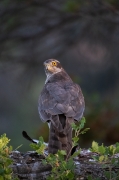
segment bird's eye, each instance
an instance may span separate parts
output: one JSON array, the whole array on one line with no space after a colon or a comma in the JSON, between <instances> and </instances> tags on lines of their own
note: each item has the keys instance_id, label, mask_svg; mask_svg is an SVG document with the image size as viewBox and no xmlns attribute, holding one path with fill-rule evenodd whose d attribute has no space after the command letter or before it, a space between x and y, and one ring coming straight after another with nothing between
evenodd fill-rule
<instances>
[{"instance_id":1,"label":"bird's eye","mask_svg":"<svg viewBox=\"0 0 119 180\"><path fill-rule=\"evenodd\" d=\"M53 66L56 66L57 64L54 60L52 63Z\"/></svg>"}]
</instances>

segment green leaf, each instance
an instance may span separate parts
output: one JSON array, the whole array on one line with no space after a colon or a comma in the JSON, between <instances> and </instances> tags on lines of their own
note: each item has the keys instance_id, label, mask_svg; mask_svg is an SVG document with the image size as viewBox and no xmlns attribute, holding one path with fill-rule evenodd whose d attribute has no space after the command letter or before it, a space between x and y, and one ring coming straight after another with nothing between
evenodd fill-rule
<instances>
[{"instance_id":1,"label":"green leaf","mask_svg":"<svg viewBox=\"0 0 119 180\"><path fill-rule=\"evenodd\" d=\"M66 151L65 150L61 150L59 151L61 155L66 155Z\"/></svg>"},{"instance_id":2,"label":"green leaf","mask_svg":"<svg viewBox=\"0 0 119 180\"><path fill-rule=\"evenodd\" d=\"M43 154L44 156L44 151L46 147L46 145L45 145L43 137L39 137L39 141L38 144L31 143L30 146L32 148L39 154Z\"/></svg>"},{"instance_id":3,"label":"green leaf","mask_svg":"<svg viewBox=\"0 0 119 180\"><path fill-rule=\"evenodd\" d=\"M98 147L99 152L100 154L104 154L105 152L105 147L103 145L102 143L102 145Z\"/></svg>"},{"instance_id":4,"label":"green leaf","mask_svg":"<svg viewBox=\"0 0 119 180\"><path fill-rule=\"evenodd\" d=\"M73 142L76 142L74 143L78 142L79 138L80 137L74 137L72 138Z\"/></svg>"},{"instance_id":5,"label":"green leaf","mask_svg":"<svg viewBox=\"0 0 119 180\"><path fill-rule=\"evenodd\" d=\"M86 121L84 117L83 116L80 122L80 127L79 125L80 130L84 128L84 123L85 125Z\"/></svg>"},{"instance_id":6,"label":"green leaf","mask_svg":"<svg viewBox=\"0 0 119 180\"><path fill-rule=\"evenodd\" d=\"M97 142L93 141L92 144L92 151L94 152L98 152L98 147L99 147Z\"/></svg>"},{"instance_id":7,"label":"green leaf","mask_svg":"<svg viewBox=\"0 0 119 180\"><path fill-rule=\"evenodd\" d=\"M73 162L73 157L72 157L68 159L66 166L66 168L72 171L74 171L75 167L74 160Z\"/></svg>"},{"instance_id":8,"label":"green leaf","mask_svg":"<svg viewBox=\"0 0 119 180\"><path fill-rule=\"evenodd\" d=\"M99 161L101 162L106 158L102 155L100 156L99 157Z\"/></svg>"},{"instance_id":9,"label":"green leaf","mask_svg":"<svg viewBox=\"0 0 119 180\"><path fill-rule=\"evenodd\" d=\"M39 145L37 144L31 143L30 146L32 148L35 150L39 149Z\"/></svg>"},{"instance_id":10,"label":"green leaf","mask_svg":"<svg viewBox=\"0 0 119 180\"><path fill-rule=\"evenodd\" d=\"M76 130L77 126L75 123L71 123L71 126L73 130Z\"/></svg>"},{"instance_id":11,"label":"green leaf","mask_svg":"<svg viewBox=\"0 0 119 180\"><path fill-rule=\"evenodd\" d=\"M91 128L86 128L80 132L80 134L84 134Z\"/></svg>"},{"instance_id":12,"label":"green leaf","mask_svg":"<svg viewBox=\"0 0 119 180\"><path fill-rule=\"evenodd\" d=\"M75 175L74 177L74 175L75 174L70 171L65 172L68 173L66 175L67 179L74 180Z\"/></svg>"},{"instance_id":13,"label":"green leaf","mask_svg":"<svg viewBox=\"0 0 119 180\"><path fill-rule=\"evenodd\" d=\"M116 149L115 153L119 153L119 146L117 146Z\"/></svg>"},{"instance_id":14,"label":"green leaf","mask_svg":"<svg viewBox=\"0 0 119 180\"><path fill-rule=\"evenodd\" d=\"M116 143L116 149L119 145L119 142Z\"/></svg>"},{"instance_id":15,"label":"green leaf","mask_svg":"<svg viewBox=\"0 0 119 180\"><path fill-rule=\"evenodd\" d=\"M92 157L95 161L99 161L99 157L97 156L92 156Z\"/></svg>"},{"instance_id":16,"label":"green leaf","mask_svg":"<svg viewBox=\"0 0 119 180\"><path fill-rule=\"evenodd\" d=\"M46 148L45 144L41 144L41 146L35 151L39 154L44 154L45 146Z\"/></svg>"},{"instance_id":17,"label":"green leaf","mask_svg":"<svg viewBox=\"0 0 119 180\"><path fill-rule=\"evenodd\" d=\"M114 155L116 150L116 148L112 145L110 145L109 148L109 153L110 155Z\"/></svg>"},{"instance_id":18,"label":"green leaf","mask_svg":"<svg viewBox=\"0 0 119 180\"><path fill-rule=\"evenodd\" d=\"M44 140L42 136L40 137L39 138L39 143L42 144L44 143Z\"/></svg>"}]
</instances>

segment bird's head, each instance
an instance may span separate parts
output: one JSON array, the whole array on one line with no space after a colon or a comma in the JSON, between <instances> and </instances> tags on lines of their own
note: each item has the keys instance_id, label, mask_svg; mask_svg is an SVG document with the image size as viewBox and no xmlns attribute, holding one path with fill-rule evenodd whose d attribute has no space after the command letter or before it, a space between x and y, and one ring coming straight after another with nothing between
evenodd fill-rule
<instances>
[{"instance_id":1,"label":"bird's head","mask_svg":"<svg viewBox=\"0 0 119 180\"><path fill-rule=\"evenodd\" d=\"M60 72L62 69L62 67L59 61L54 59L49 59L44 62L45 70L47 76Z\"/></svg>"}]
</instances>

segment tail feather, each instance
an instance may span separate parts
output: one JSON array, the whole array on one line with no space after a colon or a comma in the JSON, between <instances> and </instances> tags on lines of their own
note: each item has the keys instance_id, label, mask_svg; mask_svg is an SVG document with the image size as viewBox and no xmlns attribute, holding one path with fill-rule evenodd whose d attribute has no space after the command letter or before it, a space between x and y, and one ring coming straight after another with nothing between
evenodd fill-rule
<instances>
[{"instance_id":1,"label":"tail feather","mask_svg":"<svg viewBox=\"0 0 119 180\"><path fill-rule=\"evenodd\" d=\"M64 128L63 132L58 131L58 129L56 129L52 123L51 121L51 123L49 137L49 144L48 149L49 153L53 153L53 154L57 153L58 150L65 150L68 157L71 153L72 145L72 133L71 122L73 122L73 118L71 121L71 117L69 121L68 118L65 118L67 117L63 115L59 115L59 120L62 125L63 130Z\"/></svg>"},{"instance_id":2,"label":"tail feather","mask_svg":"<svg viewBox=\"0 0 119 180\"><path fill-rule=\"evenodd\" d=\"M53 154L57 153L58 149L60 150L61 148L61 142L59 141L57 135L56 137L55 129L52 123L50 125L49 138L48 151L48 152Z\"/></svg>"}]
</instances>

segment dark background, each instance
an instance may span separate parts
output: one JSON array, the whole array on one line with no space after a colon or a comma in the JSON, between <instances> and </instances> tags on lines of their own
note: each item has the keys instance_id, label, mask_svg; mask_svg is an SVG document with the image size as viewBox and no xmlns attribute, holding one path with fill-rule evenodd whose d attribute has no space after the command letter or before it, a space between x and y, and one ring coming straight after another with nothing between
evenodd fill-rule
<instances>
[{"instance_id":1,"label":"dark background","mask_svg":"<svg viewBox=\"0 0 119 180\"><path fill-rule=\"evenodd\" d=\"M42 135L45 139L46 142L48 138L48 130L47 125L42 123L40 120L37 108L38 104L38 98L41 90L44 84L45 78L43 63L46 59L54 58L59 60L64 68L76 83L79 83L82 89L85 99L86 104L85 117L87 121L86 126L90 128L90 131L80 137L80 143L81 147L90 147L93 140L97 141L106 145L112 144L118 141L119 143L119 1L117 0L66 0L53 1L43 0L1 0L0 3L0 134L6 133L10 139L14 149L23 143L23 145L19 150L23 151L30 150L29 143L22 136L22 131L26 130L31 137L37 138Z\"/></svg>"}]
</instances>

